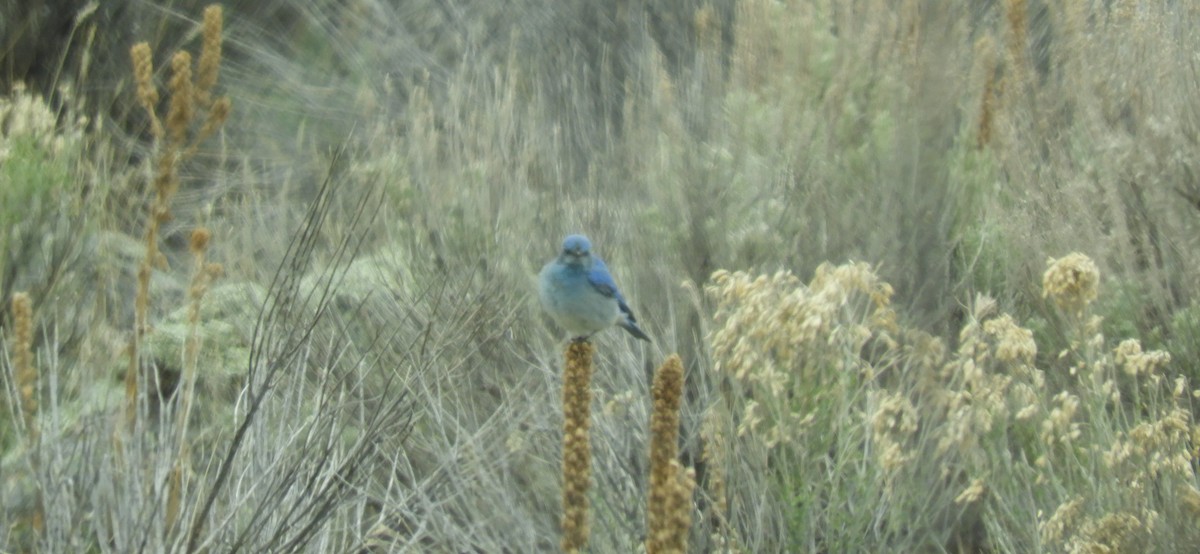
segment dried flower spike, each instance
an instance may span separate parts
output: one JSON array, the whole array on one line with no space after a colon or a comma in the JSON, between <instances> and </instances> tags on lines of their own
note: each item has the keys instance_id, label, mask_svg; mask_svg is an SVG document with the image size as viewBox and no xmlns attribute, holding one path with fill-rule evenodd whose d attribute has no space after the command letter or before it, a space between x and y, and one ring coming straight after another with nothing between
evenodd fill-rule
<instances>
[{"instance_id":1,"label":"dried flower spike","mask_svg":"<svg viewBox=\"0 0 1200 554\"><path fill-rule=\"evenodd\" d=\"M564 552L577 552L586 547L589 537L587 492L590 487L591 461L589 436L591 395L590 384L594 347L589 341L573 341L567 346L563 388L564 429L562 451L562 496L561 547Z\"/></svg>"}]
</instances>

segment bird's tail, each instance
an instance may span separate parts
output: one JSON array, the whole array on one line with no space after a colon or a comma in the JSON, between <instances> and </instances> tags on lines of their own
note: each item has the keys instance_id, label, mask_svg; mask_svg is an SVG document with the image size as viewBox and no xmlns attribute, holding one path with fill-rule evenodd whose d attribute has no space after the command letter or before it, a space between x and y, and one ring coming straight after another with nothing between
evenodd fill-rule
<instances>
[{"instance_id":1,"label":"bird's tail","mask_svg":"<svg viewBox=\"0 0 1200 554\"><path fill-rule=\"evenodd\" d=\"M643 332L632 318L627 317L621 319L617 324L636 338L649 342L652 342L649 336L644 331Z\"/></svg>"}]
</instances>

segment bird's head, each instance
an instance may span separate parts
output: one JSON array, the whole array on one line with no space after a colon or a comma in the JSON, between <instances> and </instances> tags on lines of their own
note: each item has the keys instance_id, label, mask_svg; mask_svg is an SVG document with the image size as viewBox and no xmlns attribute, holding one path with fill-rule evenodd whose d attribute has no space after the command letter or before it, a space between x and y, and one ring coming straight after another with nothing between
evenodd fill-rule
<instances>
[{"instance_id":1,"label":"bird's head","mask_svg":"<svg viewBox=\"0 0 1200 554\"><path fill-rule=\"evenodd\" d=\"M577 234L566 237L563 243L561 256L566 263L581 263L590 257L591 244L586 236Z\"/></svg>"}]
</instances>

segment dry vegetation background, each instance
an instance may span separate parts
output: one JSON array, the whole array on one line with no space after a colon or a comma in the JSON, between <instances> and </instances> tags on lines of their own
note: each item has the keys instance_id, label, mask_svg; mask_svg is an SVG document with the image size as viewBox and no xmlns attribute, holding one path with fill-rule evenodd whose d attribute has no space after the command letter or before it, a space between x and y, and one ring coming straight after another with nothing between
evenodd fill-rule
<instances>
[{"instance_id":1,"label":"dry vegetation background","mask_svg":"<svg viewBox=\"0 0 1200 554\"><path fill-rule=\"evenodd\" d=\"M535 274L568 232L588 232L655 342L646 346L609 331L598 338L591 429L590 552L636 552L646 539L651 369L679 352L686 372L678 455L695 474L689 552L1185 552L1200 544L1200 432L1195 415L1200 376L1200 112L1200 4L1127 0L811 0L231 1L225 4L219 79L204 84L204 2L4 0L0 5L0 291L4 298L0 464L0 551L544 552L559 549L562 343L535 303ZM186 114L174 113L176 51L190 52L196 86L215 95ZM160 98L140 94L129 48L145 40ZM228 97L232 115L204 141L205 115L218 97ZM154 131L154 112L181 115L182 143Z\"/></svg>"}]
</instances>

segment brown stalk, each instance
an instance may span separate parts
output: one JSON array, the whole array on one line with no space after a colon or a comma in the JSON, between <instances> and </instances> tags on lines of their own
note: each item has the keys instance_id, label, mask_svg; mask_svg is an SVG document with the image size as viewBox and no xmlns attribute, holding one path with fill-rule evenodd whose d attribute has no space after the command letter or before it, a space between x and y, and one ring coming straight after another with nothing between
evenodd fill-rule
<instances>
[{"instance_id":1,"label":"brown stalk","mask_svg":"<svg viewBox=\"0 0 1200 554\"><path fill-rule=\"evenodd\" d=\"M589 341L573 341L567 346L563 388L564 429L562 451L562 529L561 548L565 553L578 552L586 546L589 534L588 521L588 490L590 486L591 460L589 436L591 395L590 384L594 347Z\"/></svg>"},{"instance_id":2,"label":"brown stalk","mask_svg":"<svg viewBox=\"0 0 1200 554\"><path fill-rule=\"evenodd\" d=\"M678 459L678 447L681 403L683 386L683 368L679 355L672 355L656 370L652 386L653 408L650 425L651 438L650 449L650 486L647 510L647 531L646 554L682 554L686 551L687 537L691 522L691 496L693 485L692 480Z\"/></svg>"}]
</instances>

